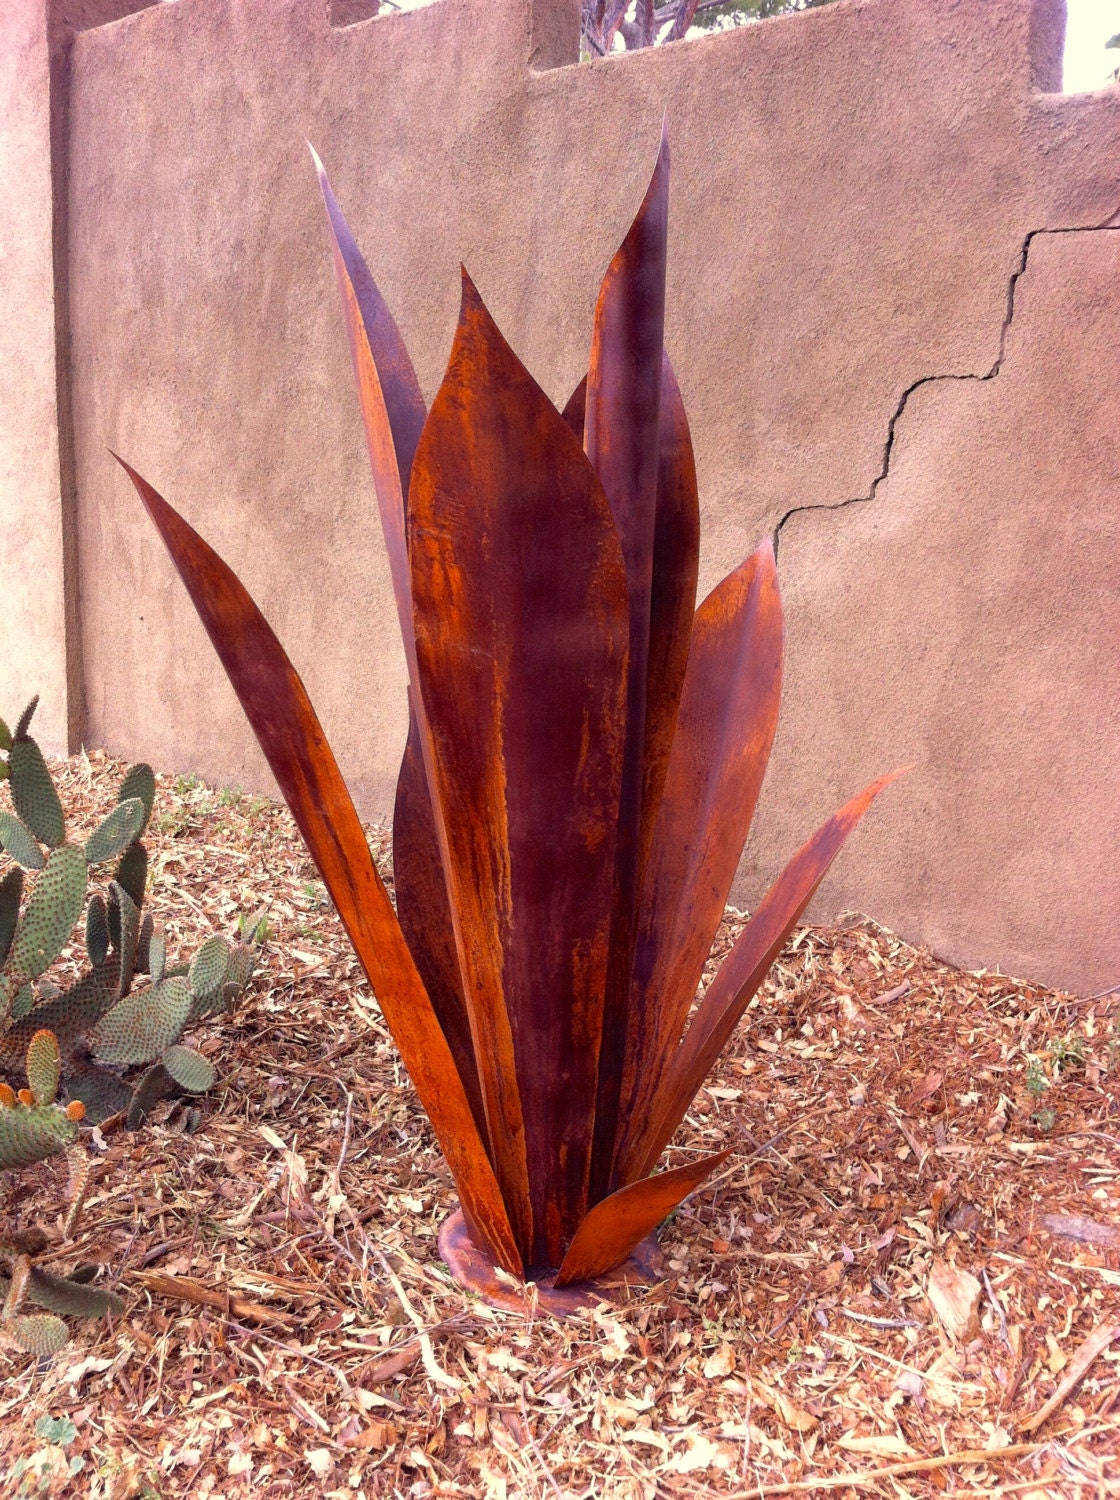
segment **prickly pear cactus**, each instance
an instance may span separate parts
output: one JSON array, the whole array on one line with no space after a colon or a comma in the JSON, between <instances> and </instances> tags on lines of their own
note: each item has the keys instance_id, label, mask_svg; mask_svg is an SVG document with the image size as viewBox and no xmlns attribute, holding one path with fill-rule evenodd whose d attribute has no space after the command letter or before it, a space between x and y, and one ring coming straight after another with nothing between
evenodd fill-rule
<instances>
[{"instance_id":1,"label":"prickly pear cactus","mask_svg":"<svg viewBox=\"0 0 1120 1500\"><path fill-rule=\"evenodd\" d=\"M13 811L0 811L0 845L14 864L0 879L0 1075L17 1070L38 1032L49 1031L56 1040L57 1064L64 1093L83 1105L92 1124L123 1111L130 1126L139 1125L154 1103L171 1093L202 1093L213 1085L216 1071L205 1057L179 1043L187 1025L229 1009L249 980L268 925L263 911L240 924L236 938L208 938L189 963L169 970L166 941L143 910L149 862L142 838L152 813L156 788L152 768L139 763L124 775L116 805L80 848L66 841L65 815L45 761L29 730L36 699L19 719L14 736L0 720L0 779L10 780ZM40 981L66 945L82 912L90 872L116 861L106 894L94 892L85 908L84 939L91 969L61 994ZM32 1080L32 1101L18 1114L0 1115L0 1149L25 1154L46 1145L51 1130L60 1130L54 1113L33 1124L41 1088ZM46 1054L41 1043L33 1061L43 1089L54 1097ZM125 1069L145 1069L129 1081Z\"/></svg>"},{"instance_id":2,"label":"prickly pear cactus","mask_svg":"<svg viewBox=\"0 0 1120 1500\"><path fill-rule=\"evenodd\" d=\"M7 1270L0 1268L0 1329L24 1349L39 1357L49 1357L64 1345L69 1334L61 1315L94 1318L121 1311L124 1305L113 1293L88 1285L86 1277L62 1278L35 1265L33 1257L48 1247L47 1236L37 1229L14 1232L0 1225L0 1260L7 1261ZM8 1084L0 1084L0 1168L15 1169L28 1166L70 1148L72 1206L66 1229L72 1232L88 1175L84 1149L74 1145L84 1110L80 1102L72 1101L64 1108L55 1102L61 1069L61 1055L56 1037L46 1029L35 1032L28 1047L26 1062L29 1087L16 1094ZM43 1311L27 1312L29 1306Z\"/></svg>"}]
</instances>

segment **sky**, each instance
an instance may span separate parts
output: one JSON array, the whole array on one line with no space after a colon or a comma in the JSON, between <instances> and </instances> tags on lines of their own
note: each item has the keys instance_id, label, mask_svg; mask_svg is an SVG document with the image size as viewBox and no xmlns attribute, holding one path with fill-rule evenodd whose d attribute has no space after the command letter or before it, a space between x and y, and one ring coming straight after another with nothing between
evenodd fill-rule
<instances>
[{"instance_id":1,"label":"sky","mask_svg":"<svg viewBox=\"0 0 1120 1500\"><path fill-rule=\"evenodd\" d=\"M1120 66L1120 50L1105 50L1104 43L1120 32L1120 0L1067 0L1067 29L1064 62L1064 93L1096 90L1110 82L1113 71Z\"/></svg>"}]
</instances>

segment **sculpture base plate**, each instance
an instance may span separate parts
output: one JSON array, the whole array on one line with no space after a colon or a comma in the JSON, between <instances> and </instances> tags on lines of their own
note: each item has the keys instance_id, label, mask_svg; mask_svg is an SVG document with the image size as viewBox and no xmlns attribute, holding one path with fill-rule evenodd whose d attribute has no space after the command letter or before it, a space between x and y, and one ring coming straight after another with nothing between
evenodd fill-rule
<instances>
[{"instance_id":1,"label":"sculpture base plate","mask_svg":"<svg viewBox=\"0 0 1120 1500\"><path fill-rule=\"evenodd\" d=\"M469 1234L462 1212L457 1210L442 1225L438 1239L439 1251L457 1283L496 1308L523 1313L539 1309L557 1317L568 1316L607 1301L618 1305L629 1301L632 1290L647 1287L662 1279L664 1260L654 1232L640 1242L625 1263L591 1280L557 1289L554 1285L555 1270L531 1270L524 1285L497 1269L487 1253L476 1246Z\"/></svg>"}]
</instances>

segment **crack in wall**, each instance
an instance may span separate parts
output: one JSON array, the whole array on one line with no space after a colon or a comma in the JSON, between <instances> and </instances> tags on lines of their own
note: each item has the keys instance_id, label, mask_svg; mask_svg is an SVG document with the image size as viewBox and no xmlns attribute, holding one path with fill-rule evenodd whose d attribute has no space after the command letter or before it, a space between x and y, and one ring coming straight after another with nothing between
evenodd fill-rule
<instances>
[{"instance_id":1,"label":"crack in wall","mask_svg":"<svg viewBox=\"0 0 1120 1500\"><path fill-rule=\"evenodd\" d=\"M1009 279L1005 312L1000 334L997 357L986 373L945 373L923 376L913 382L904 390L888 423L881 466L867 493L834 503L821 503L794 507L784 514L774 530L773 543L776 560L778 556L781 533L786 524L796 515L816 511L837 511L853 505L869 503L875 499L878 489L888 476L898 427L910 398L919 389L927 385L942 382L981 382L993 380L999 375L1006 356L1009 333L1014 319L1018 283L1027 268L1031 245L1039 236L1085 234L1120 231L1120 207L1099 223L1086 226L1033 229L1025 236L1015 267Z\"/></svg>"}]
</instances>

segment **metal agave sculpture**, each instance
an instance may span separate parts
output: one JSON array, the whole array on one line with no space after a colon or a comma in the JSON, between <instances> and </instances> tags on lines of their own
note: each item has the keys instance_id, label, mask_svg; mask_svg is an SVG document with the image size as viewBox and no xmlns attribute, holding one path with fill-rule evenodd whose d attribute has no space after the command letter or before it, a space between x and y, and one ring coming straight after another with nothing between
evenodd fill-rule
<instances>
[{"instance_id":1,"label":"metal agave sculpture","mask_svg":"<svg viewBox=\"0 0 1120 1500\"><path fill-rule=\"evenodd\" d=\"M397 789L393 842L397 912L380 880L349 794L301 681L272 631L232 571L152 487L125 464L209 633L354 944L454 1176L462 1210L440 1241L459 1278L493 1294L496 1268L561 1289L617 1268L723 1156L653 1173L666 1144L843 842L890 776L855 796L800 849L763 901L688 1019L755 808L778 717L783 630L773 551L767 541L695 609L699 523L695 468L682 398L663 346L669 152L664 136L647 194L605 277L595 313L589 374L560 413L508 346L464 270L458 327L443 382L428 411L406 349L318 164L410 680L410 727Z\"/></svg>"}]
</instances>

